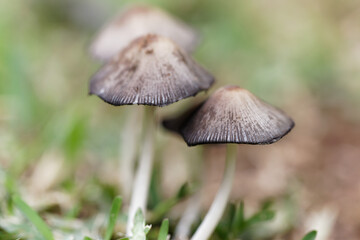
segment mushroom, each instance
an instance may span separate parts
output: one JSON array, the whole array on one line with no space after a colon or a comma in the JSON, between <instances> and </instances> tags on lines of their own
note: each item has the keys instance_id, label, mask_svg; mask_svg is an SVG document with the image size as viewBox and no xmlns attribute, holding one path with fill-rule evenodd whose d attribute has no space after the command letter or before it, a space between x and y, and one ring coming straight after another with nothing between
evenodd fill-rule
<instances>
[{"instance_id":1,"label":"mushroom","mask_svg":"<svg viewBox=\"0 0 360 240\"><path fill-rule=\"evenodd\" d=\"M191 240L203 240L209 238L222 217L231 192L232 184L235 172L235 168L237 152L237 144L270 144L279 140L287 134L294 126L294 122L285 113L278 109L261 100L245 89L235 86L225 86L217 91L202 104L194 108L194 110L186 113L187 117L181 117L174 120L167 121L163 124L171 130L179 132L189 146L195 146L201 144L213 144L226 143L227 147L226 166L222 182L217 194L208 212L203 221L193 236Z\"/></svg>"},{"instance_id":2,"label":"mushroom","mask_svg":"<svg viewBox=\"0 0 360 240\"><path fill-rule=\"evenodd\" d=\"M108 62L94 75L90 81L90 94L94 94L98 96L106 102L116 106L123 105L132 105L165 106L197 94L200 91L208 89L214 81L214 78L191 58L188 54L182 51L174 42L167 38L151 34L139 38L130 43L130 45L121 51ZM145 212L153 158L154 129L155 107L145 107L144 132L142 149L142 153L139 160L139 165L135 177L133 190L129 210L129 217L127 233L131 233L131 230L134 216L138 208Z\"/></svg>"},{"instance_id":3,"label":"mushroom","mask_svg":"<svg viewBox=\"0 0 360 240\"><path fill-rule=\"evenodd\" d=\"M132 41L141 36L151 33L162 35L171 39L188 52L192 52L197 45L199 34L189 26L159 9L142 5L135 5L122 11L117 17L104 27L97 35L90 47L90 51L94 58L101 60L106 61L123 49ZM138 139L138 134L134 134L139 131L135 119L141 119L140 111L130 110L127 117L124 127L125 131L121 133L122 144L120 147L120 175L122 179L122 194L125 199L129 197L131 190L131 184L133 176L134 161L137 149L133 147ZM133 132L130 138L128 132Z\"/></svg>"},{"instance_id":4,"label":"mushroom","mask_svg":"<svg viewBox=\"0 0 360 240\"><path fill-rule=\"evenodd\" d=\"M159 9L147 6L134 6L136 7L129 8L123 12L101 30L90 47L90 52L95 58L106 61L122 49L126 47L133 40L141 36L149 34L157 34L171 39L177 43L181 48L190 53L195 49L199 41L198 33L181 21L171 16L165 12Z\"/></svg>"}]
</instances>

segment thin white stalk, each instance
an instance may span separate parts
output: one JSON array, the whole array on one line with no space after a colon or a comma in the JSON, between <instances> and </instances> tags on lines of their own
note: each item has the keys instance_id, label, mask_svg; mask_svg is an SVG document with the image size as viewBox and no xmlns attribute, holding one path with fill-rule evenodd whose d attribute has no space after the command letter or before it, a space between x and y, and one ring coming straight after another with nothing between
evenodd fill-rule
<instances>
[{"instance_id":1,"label":"thin white stalk","mask_svg":"<svg viewBox=\"0 0 360 240\"><path fill-rule=\"evenodd\" d=\"M196 155L201 155L198 162L194 165L194 159L192 159L191 164L191 168L192 175L197 179L194 179L200 183L199 190L188 200L187 205L176 227L174 235L174 239L179 240L186 240L190 239L191 227L198 218L200 214L201 206L201 201L202 197L201 190L203 188L204 178L203 164L204 156L204 147L199 147L195 149L197 150Z\"/></svg>"},{"instance_id":2,"label":"thin white stalk","mask_svg":"<svg viewBox=\"0 0 360 240\"><path fill-rule=\"evenodd\" d=\"M205 240L209 239L211 235L220 221L223 214L225 210L231 191L235 172L236 162L237 149L237 145L233 144L227 144L227 150L226 163L225 170L222 182L217 194L207 214L197 230L191 239L194 240Z\"/></svg>"},{"instance_id":3,"label":"thin white stalk","mask_svg":"<svg viewBox=\"0 0 360 240\"><path fill-rule=\"evenodd\" d=\"M128 115L126 120L125 125L122 130L120 136L121 140L121 144L119 148L120 149L119 154L119 168L122 191L123 198L127 201L129 200L133 183L135 161L137 149L138 144L137 143L141 129L139 126L139 120L142 117L141 112L137 109L131 108Z\"/></svg>"},{"instance_id":4,"label":"thin white stalk","mask_svg":"<svg viewBox=\"0 0 360 240\"><path fill-rule=\"evenodd\" d=\"M143 128L144 133L141 151L141 155L139 160L139 164L136 172L131 200L129 208L129 212L127 226L127 235L130 236L132 235L133 222L136 211L140 208L145 216L146 212L146 207L151 177L153 162L155 134L155 107L145 107L145 114L143 120L144 121Z\"/></svg>"},{"instance_id":5,"label":"thin white stalk","mask_svg":"<svg viewBox=\"0 0 360 240\"><path fill-rule=\"evenodd\" d=\"M175 230L174 239L179 240L188 240L191 233L191 228L192 224L196 221L199 215L201 206L201 200L200 193L195 193L189 200L187 204L187 206Z\"/></svg>"}]
</instances>

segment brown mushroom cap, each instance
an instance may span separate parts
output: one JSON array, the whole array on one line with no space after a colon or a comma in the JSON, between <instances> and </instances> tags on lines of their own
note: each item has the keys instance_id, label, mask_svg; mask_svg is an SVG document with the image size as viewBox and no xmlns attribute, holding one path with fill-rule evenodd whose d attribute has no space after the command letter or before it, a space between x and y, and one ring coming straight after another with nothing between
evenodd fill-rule
<instances>
[{"instance_id":1,"label":"brown mushroom cap","mask_svg":"<svg viewBox=\"0 0 360 240\"><path fill-rule=\"evenodd\" d=\"M181 129L181 133L184 139L189 146L211 143L235 143L258 144L270 144L276 142L284 136L294 127L294 123L290 117L280 110L266 103L258 98L248 91L236 86L226 86L216 91L183 125Z\"/></svg>"},{"instance_id":2,"label":"brown mushroom cap","mask_svg":"<svg viewBox=\"0 0 360 240\"><path fill-rule=\"evenodd\" d=\"M101 30L90 47L91 54L96 58L102 60L108 60L118 52L127 46L133 40L141 36L149 34L155 34L170 38L175 42L183 49L187 52L192 52L195 48L199 41L197 32L179 20L171 16L165 12L159 9L146 6L136 6L126 10Z\"/></svg>"},{"instance_id":3,"label":"brown mushroom cap","mask_svg":"<svg viewBox=\"0 0 360 240\"><path fill-rule=\"evenodd\" d=\"M129 105L136 104L143 105L164 106L195 95L200 91L208 89L214 81L213 77L199 65L187 54L178 48L175 43L166 38L155 35L147 35L134 40L130 45L118 54L110 61L103 66L90 80L90 94L95 94L107 102L113 105Z\"/></svg>"}]
</instances>

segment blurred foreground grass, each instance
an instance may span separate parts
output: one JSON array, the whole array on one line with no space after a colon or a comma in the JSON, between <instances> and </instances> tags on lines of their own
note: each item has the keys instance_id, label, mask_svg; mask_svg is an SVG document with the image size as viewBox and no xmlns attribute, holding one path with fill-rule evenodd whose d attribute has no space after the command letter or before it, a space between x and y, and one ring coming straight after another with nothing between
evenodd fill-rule
<instances>
[{"instance_id":1,"label":"blurred foreground grass","mask_svg":"<svg viewBox=\"0 0 360 240\"><path fill-rule=\"evenodd\" d=\"M81 239L86 235L95 238L102 235L104 219L114 197L121 194L116 167L119 148L119 135L126 115L130 107L111 107L95 97L87 97L88 79L100 66L87 55L87 48L92 38L101 25L117 13L124 4L142 1L48 0L0 1L0 184L0 235L4 227L11 229L16 225L21 226L25 239L32 239L33 230L26 221L19 220L19 214L9 208L12 193L20 193L27 203L39 212L53 229L69 230ZM292 113L298 113L299 120L309 118L302 106L309 106L320 109L320 115L330 112L330 116L339 114L359 128L360 86L360 5L357 0L286 1L282 0L270 1L260 0L248 2L242 1L191 0L177 1L154 0L145 2L159 6L199 29L203 35L203 41L194 56L216 76L217 84L211 91L224 84L236 84L249 89L262 98L283 108ZM159 164L159 170L155 172L150 204L153 209L172 195L160 187L165 185L174 196L184 181L191 181L191 172L167 185L163 183L161 173L169 170ZM193 100L188 100L160 110L160 115L175 112ZM170 217L170 229L174 228L171 211L167 209L155 222L159 226L163 217ZM159 137L160 146L172 138L160 130ZM291 232L297 225L295 216L286 232ZM160 162L164 157L159 146L157 157ZM188 151L184 145L179 151ZM322 117L311 121L324 121ZM286 201L279 197L278 202ZM12 239L10 235L3 239Z\"/></svg>"}]
</instances>

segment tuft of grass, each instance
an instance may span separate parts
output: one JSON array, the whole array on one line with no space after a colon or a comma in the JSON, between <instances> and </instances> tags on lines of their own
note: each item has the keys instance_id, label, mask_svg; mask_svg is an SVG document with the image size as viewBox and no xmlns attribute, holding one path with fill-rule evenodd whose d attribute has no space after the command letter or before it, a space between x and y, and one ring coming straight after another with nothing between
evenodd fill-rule
<instances>
[{"instance_id":1,"label":"tuft of grass","mask_svg":"<svg viewBox=\"0 0 360 240\"><path fill-rule=\"evenodd\" d=\"M317 231L312 231L310 232L304 236L302 240L315 240L315 239L317 235Z\"/></svg>"},{"instance_id":2,"label":"tuft of grass","mask_svg":"<svg viewBox=\"0 0 360 240\"><path fill-rule=\"evenodd\" d=\"M108 224L104 240L110 240L113 233L114 228L116 223L117 217L121 207L122 203L122 198L119 196L117 196L113 201L110 212L108 222Z\"/></svg>"},{"instance_id":3,"label":"tuft of grass","mask_svg":"<svg viewBox=\"0 0 360 240\"><path fill-rule=\"evenodd\" d=\"M53 234L52 233L50 229L47 225L37 213L37 212L33 210L30 206L23 201L19 195L13 195L12 200L14 204L28 219L36 228L45 240L54 240Z\"/></svg>"},{"instance_id":4,"label":"tuft of grass","mask_svg":"<svg viewBox=\"0 0 360 240\"><path fill-rule=\"evenodd\" d=\"M256 228L262 224L270 221L274 219L275 215L275 211L271 209L272 205L272 201L266 201L263 205L260 210L248 218L245 218L244 213L244 204L242 201L239 205L230 204L228 208L227 212L220 223L217 227L215 231L215 235L217 236L217 239L227 239L227 240L240 238L243 239L252 239L252 229Z\"/></svg>"}]
</instances>

